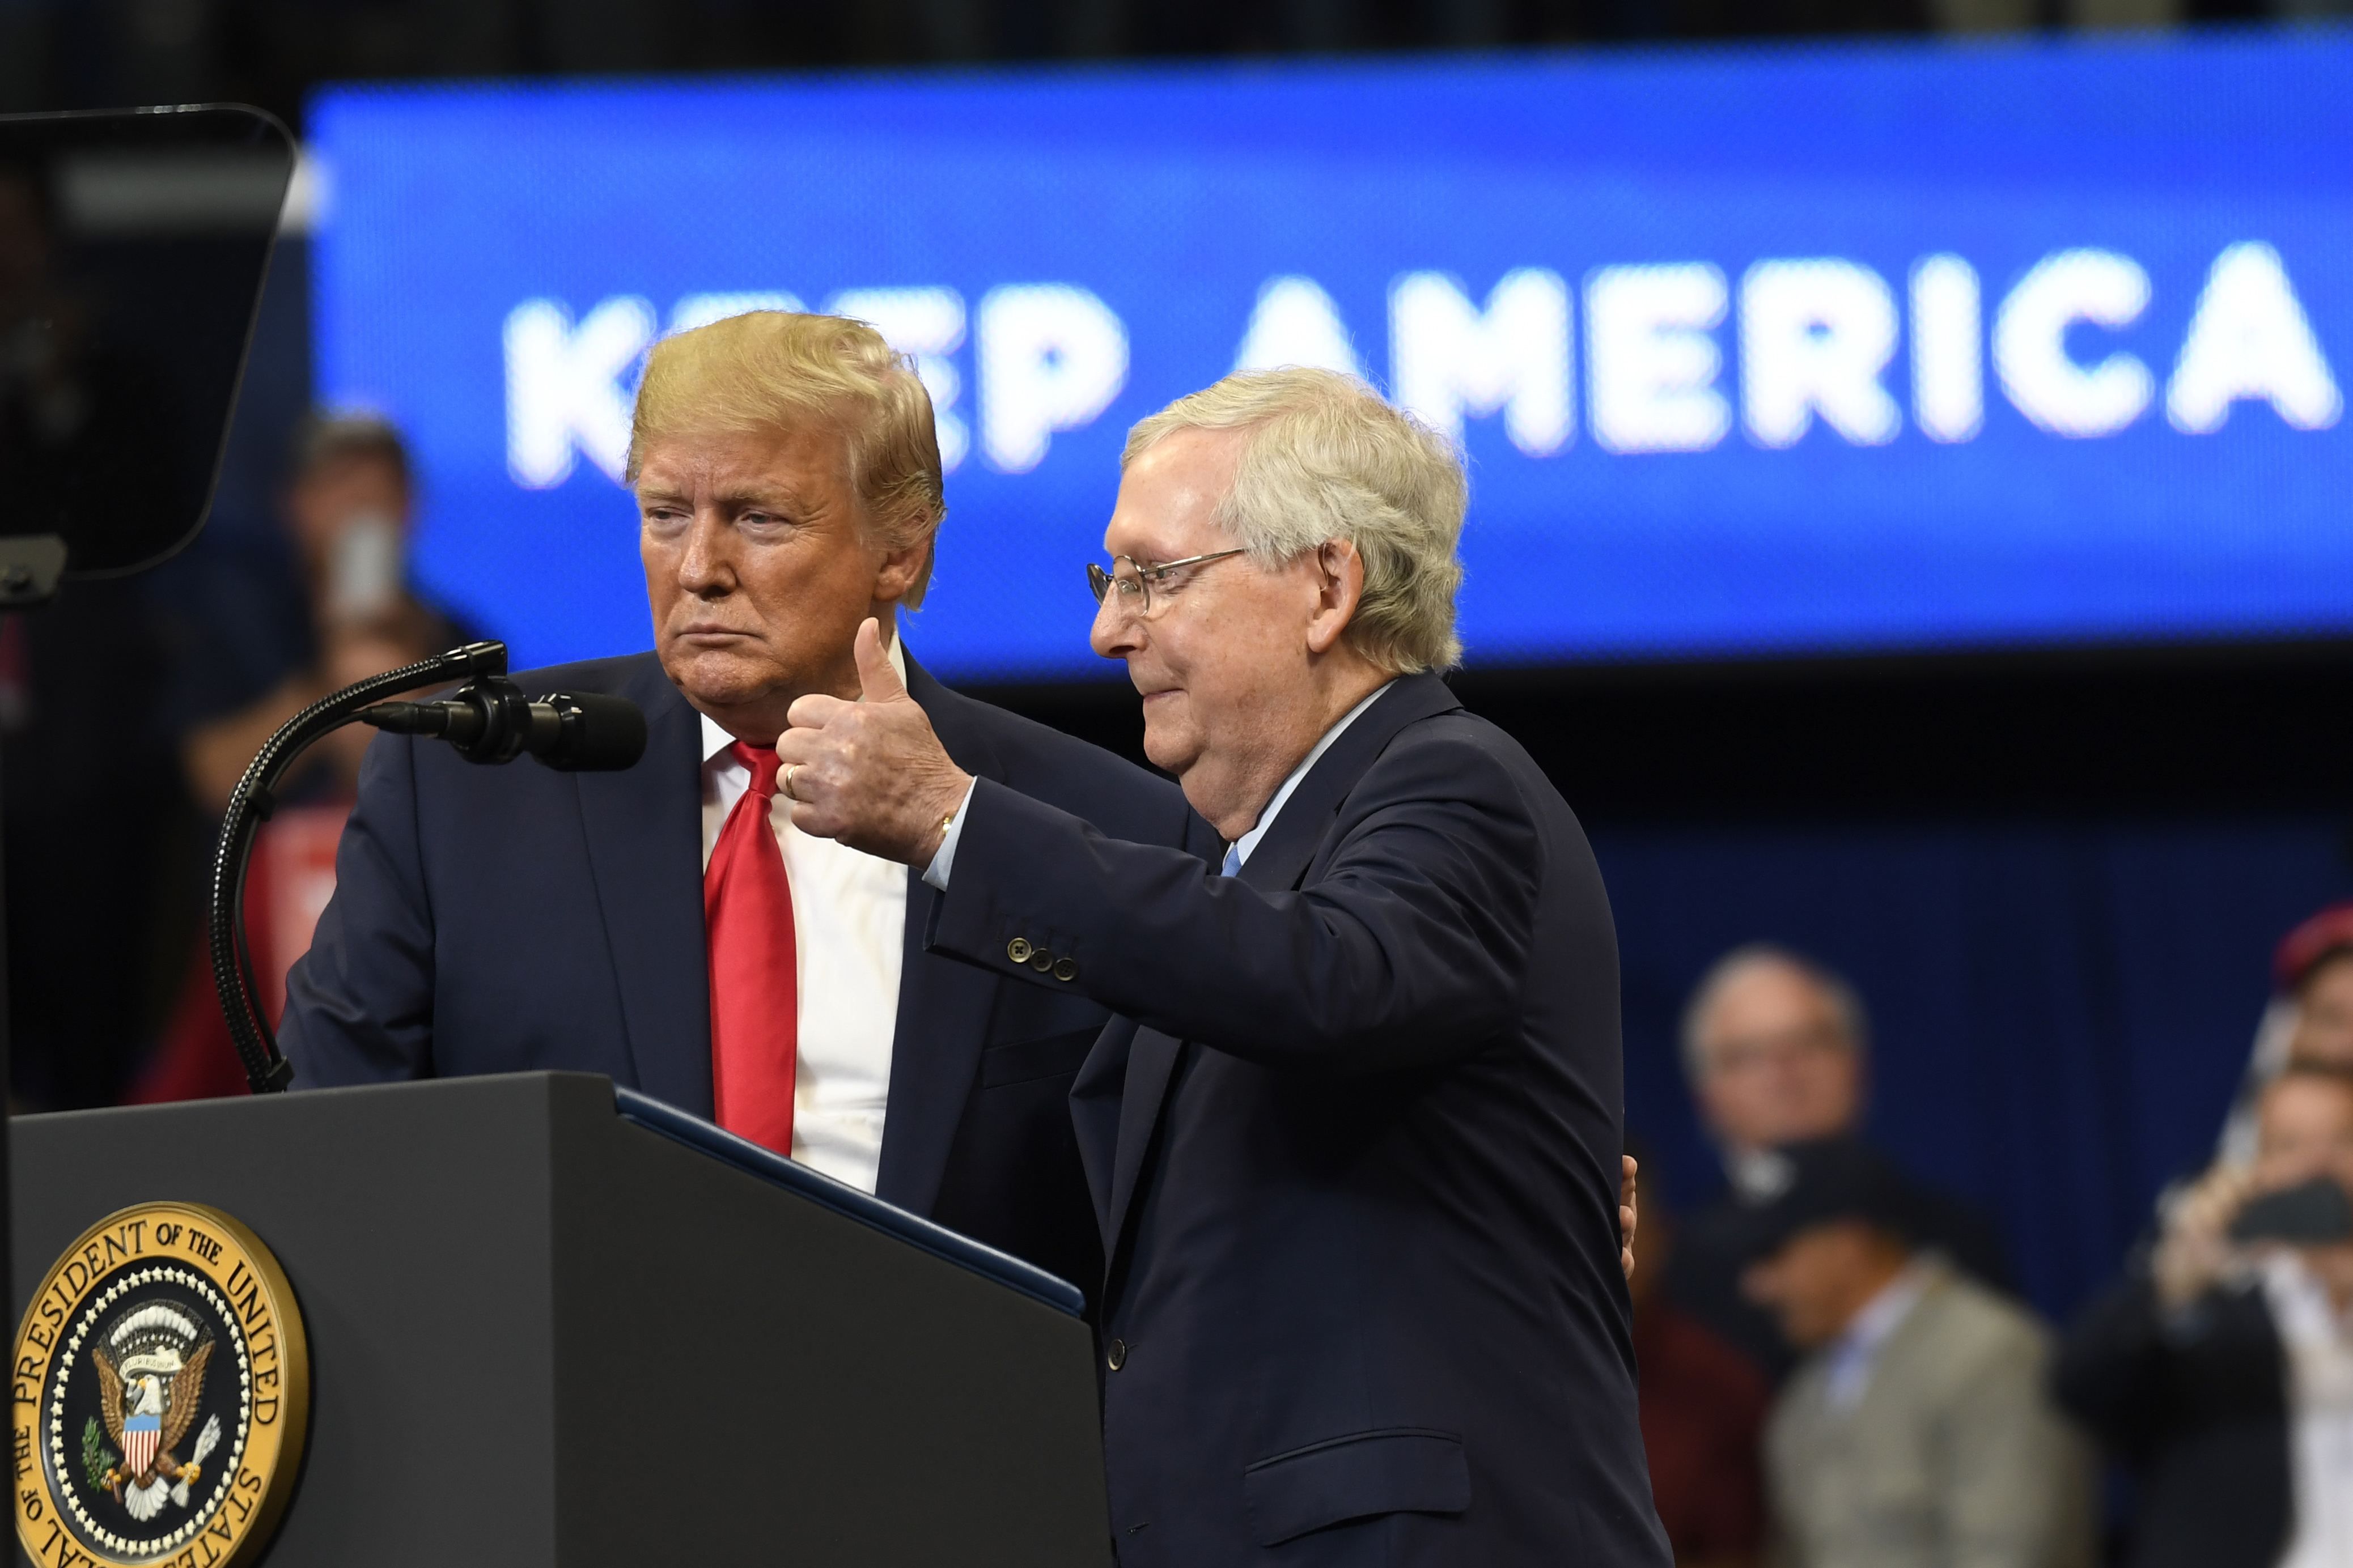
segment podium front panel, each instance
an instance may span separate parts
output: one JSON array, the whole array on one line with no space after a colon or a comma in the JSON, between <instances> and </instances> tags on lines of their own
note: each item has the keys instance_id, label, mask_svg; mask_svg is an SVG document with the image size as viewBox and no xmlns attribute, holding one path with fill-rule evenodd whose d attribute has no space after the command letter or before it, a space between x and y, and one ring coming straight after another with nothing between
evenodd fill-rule
<instances>
[{"instance_id":1,"label":"podium front panel","mask_svg":"<svg viewBox=\"0 0 2353 1568\"><path fill-rule=\"evenodd\" d=\"M273 1568L443 1563L602 1565L684 1559L884 1568L902 1563L1100 1568L1110 1560L1091 1333L1083 1322L1036 1295L617 1114L611 1084L589 1075L532 1074L16 1119L13 1124L15 1312L75 1237L105 1215L136 1203L174 1198L216 1206L249 1226L285 1267L310 1334L311 1410L307 1457L290 1505L264 1561Z\"/></svg>"}]
</instances>

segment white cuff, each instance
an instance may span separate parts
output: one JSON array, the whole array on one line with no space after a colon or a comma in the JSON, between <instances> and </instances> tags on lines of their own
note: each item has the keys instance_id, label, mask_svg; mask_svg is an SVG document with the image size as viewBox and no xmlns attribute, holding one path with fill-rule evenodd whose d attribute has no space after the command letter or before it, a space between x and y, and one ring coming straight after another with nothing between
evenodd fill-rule
<instances>
[{"instance_id":1,"label":"white cuff","mask_svg":"<svg viewBox=\"0 0 2353 1568\"><path fill-rule=\"evenodd\" d=\"M977 780L976 775L968 786L965 796L947 826L941 844L923 873L923 882L943 892L948 889L954 857Z\"/></svg>"}]
</instances>

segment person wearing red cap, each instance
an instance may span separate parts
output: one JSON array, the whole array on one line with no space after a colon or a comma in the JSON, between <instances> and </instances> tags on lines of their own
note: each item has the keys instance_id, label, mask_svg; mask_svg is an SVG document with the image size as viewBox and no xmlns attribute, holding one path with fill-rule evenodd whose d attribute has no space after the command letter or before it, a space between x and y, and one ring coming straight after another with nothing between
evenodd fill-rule
<instances>
[{"instance_id":1,"label":"person wearing red cap","mask_svg":"<svg viewBox=\"0 0 2353 1568\"><path fill-rule=\"evenodd\" d=\"M2245 1077L2226 1122L2217 1152L2220 1163L2242 1166L2253 1159L2257 1140L2257 1106L2265 1089L2293 1061L2353 1070L2353 900L2327 906L2296 926L2277 944L2273 962L2274 994L2260 1021Z\"/></svg>"},{"instance_id":2,"label":"person wearing red cap","mask_svg":"<svg viewBox=\"0 0 2353 1568\"><path fill-rule=\"evenodd\" d=\"M2121 1561L2129 1568L2353 1568L2353 1071L2294 1061L2259 1094L2255 1157L2244 1164L2220 1163L2167 1203L2158 1235L2129 1259L2121 1278L2084 1312L2067 1335L2052 1380L2058 1400L2137 1475L2137 1501Z\"/></svg>"}]
</instances>

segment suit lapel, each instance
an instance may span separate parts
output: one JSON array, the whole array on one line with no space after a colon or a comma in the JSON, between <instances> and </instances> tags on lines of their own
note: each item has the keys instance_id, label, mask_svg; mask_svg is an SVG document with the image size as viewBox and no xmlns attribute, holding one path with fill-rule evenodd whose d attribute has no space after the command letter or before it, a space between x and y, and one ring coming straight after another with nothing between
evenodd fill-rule
<instances>
[{"instance_id":1,"label":"suit lapel","mask_svg":"<svg viewBox=\"0 0 2353 1568\"><path fill-rule=\"evenodd\" d=\"M1239 880L1261 892L1296 889L1332 827L1332 819L1359 778L1398 731L1412 722L1461 706L1439 676L1427 674L1400 678L1337 739L1293 792L1274 823L1242 868ZM1133 1043L1124 1043L1124 1073L1118 1081L1119 1112L1107 1206L1102 1214L1107 1256L1114 1256L1142 1177L1143 1166L1186 1042L1128 1023ZM1082 1071L1080 1082L1108 1080L1114 1068L1114 1025L1099 1042ZM1074 1086L1074 1116L1079 1089Z\"/></svg>"},{"instance_id":2,"label":"suit lapel","mask_svg":"<svg viewBox=\"0 0 2353 1568\"><path fill-rule=\"evenodd\" d=\"M701 729L698 715L671 685L654 656L649 655L621 686L620 694L636 700L648 715L648 750L638 763L624 772L576 773L584 829L619 997L625 1038L636 1069L637 1089L706 1119L712 1113L707 971L701 858Z\"/></svg>"},{"instance_id":3,"label":"suit lapel","mask_svg":"<svg viewBox=\"0 0 2353 1568\"><path fill-rule=\"evenodd\" d=\"M1114 1253L1142 1181L1144 1162L1186 1041L1115 1017L1097 1041L1072 1086L1072 1115L1108 1257Z\"/></svg>"},{"instance_id":4,"label":"suit lapel","mask_svg":"<svg viewBox=\"0 0 2353 1568\"><path fill-rule=\"evenodd\" d=\"M1331 746L1295 788L1274 822L1243 866L1240 880L1261 891L1295 890L1332 829L1334 817L1359 779L1396 735L1409 724L1461 706L1438 675L1427 673L1398 678Z\"/></svg>"},{"instance_id":5,"label":"suit lapel","mask_svg":"<svg viewBox=\"0 0 2353 1568\"><path fill-rule=\"evenodd\" d=\"M902 974L877 1196L919 1214L931 1213L976 1076L999 980L987 971L925 952L923 940L941 896L910 868ZM977 705L944 687L908 655L908 692L923 708L950 758L965 772L1002 782L1004 769L995 746L973 710Z\"/></svg>"}]
</instances>

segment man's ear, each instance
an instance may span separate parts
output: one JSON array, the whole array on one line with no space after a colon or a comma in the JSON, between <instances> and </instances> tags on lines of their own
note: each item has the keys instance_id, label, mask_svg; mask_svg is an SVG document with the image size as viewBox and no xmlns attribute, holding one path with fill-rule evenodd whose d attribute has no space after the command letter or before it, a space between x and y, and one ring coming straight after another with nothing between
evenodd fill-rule
<instances>
[{"instance_id":1,"label":"man's ear","mask_svg":"<svg viewBox=\"0 0 2353 1568\"><path fill-rule=\"evenodd\" d=\"M879 564L871 598L878 602L897 603L911 590L929 561L935 540L927 538L919 542L886 552Z\"/></svg>"},{"instance_id":2,"label":"man's ear","mask_svg":"<svg viewBox=\"0 0 2353 1568\"><path fill-rule=\"evenodd\" d=\"M1361 603L1365 565L1352 541L1332 540L1321 544L1312 556L1319 594L1317 610L1308 626L1307 643L1311 651L1321 656L1336 646Z\"/></svg>"}]
</instances>

